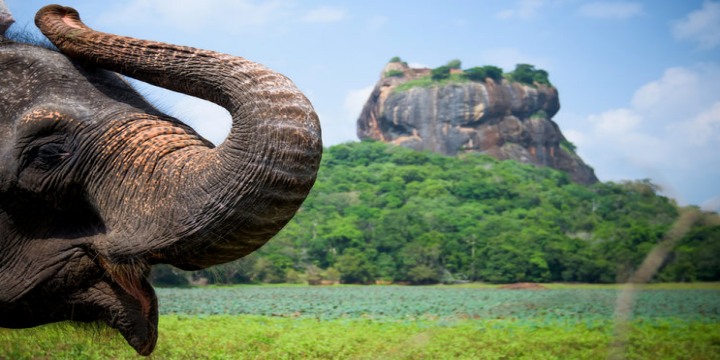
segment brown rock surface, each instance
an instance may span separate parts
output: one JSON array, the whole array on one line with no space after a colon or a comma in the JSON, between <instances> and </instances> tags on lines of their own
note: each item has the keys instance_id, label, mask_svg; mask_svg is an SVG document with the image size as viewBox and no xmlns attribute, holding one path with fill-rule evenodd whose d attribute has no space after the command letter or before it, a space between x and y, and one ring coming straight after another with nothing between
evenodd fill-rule
<instances>
[{"instance_id":1,"label":"brown rock surface","mask_svg":"<svg viewBox=\"0 0 720 360\"><path fill-rule=\"evenodd\" d=\"M357 123L357 132L360 139L373 139L420 150L429 150L447 155L454 155L464 152L477 152L489 154L499 159L512 159L525 163L547 166L567 172L574 182L590 184L598 181L592 168L586 165L579 156L566 146L562 146L566 141L557 124L551 120L560 108L557 90L551 86L537 84L531 86L505 80L498 83L489 78L484 82L451 82L442 86L414 87L401 91L397 90L398 86L408 81L429 75L431 69L414 69L401 62L391 62L385 68L380 80L376 85L362 111ZM397 76L389 76L393 71Z\"/></svg>"}]
</instances>

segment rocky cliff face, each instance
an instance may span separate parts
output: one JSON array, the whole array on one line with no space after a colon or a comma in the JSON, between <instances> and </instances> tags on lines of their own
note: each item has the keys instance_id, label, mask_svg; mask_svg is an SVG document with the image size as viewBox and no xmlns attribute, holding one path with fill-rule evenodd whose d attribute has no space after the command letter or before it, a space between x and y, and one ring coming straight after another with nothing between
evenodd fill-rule
<instances>
[{"instance_id":1,"label":"rocky cliff face","mask_svg":"<svg viewBox=\"0 0 720 360\"><path fill-rule=\"evenodd\" d=\"M357 123L357 132L360 139L373 139L421 150L429 150L449 155L455 155L462 152L477 152L489 154L499 159L513 159L521 162L551 167L567 172L576 183L589 184L597 181L593 169L585 164L571 149L556 123L551 120L560 108L557 90L553 87L544 85L531 86L505 80L498 83L489 78L482 82L451 82L441 86L413 87L398 91L398 86L408 81L429 75L430 69L413 69L401 62L391 62L384 69L381 78L364 107Z\"/></svg>"}]
</instances>

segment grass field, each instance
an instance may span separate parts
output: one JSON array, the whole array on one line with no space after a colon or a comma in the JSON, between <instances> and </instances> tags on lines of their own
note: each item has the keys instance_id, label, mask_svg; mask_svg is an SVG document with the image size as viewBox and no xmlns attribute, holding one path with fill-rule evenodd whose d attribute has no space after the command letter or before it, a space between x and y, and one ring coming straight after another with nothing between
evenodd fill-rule
<instances>
[{"instance_id":1,"label":"grass field","mask_svg":"<svg viewBox=\"0 0 720 360\"><path fill-rule=\"evenodd\" d=\"M619 347L613 315L614 301L619 289L609 287L561 286L548 290L501 290L494 287L322 287L248 286L195 289L158 289L161 307L160 336L153 359L297 359L315 358L358 359L443 359L447 358L488 359L605 359L614 354L629 359L720 359L720 291L716 283L690 287L677 285L655 286L638 292L626 341ZM64 323L23 330L0 329L0 359L120 359L137 357L114 330L98 325L79 325Z\"/></svg>"}]
</instances>

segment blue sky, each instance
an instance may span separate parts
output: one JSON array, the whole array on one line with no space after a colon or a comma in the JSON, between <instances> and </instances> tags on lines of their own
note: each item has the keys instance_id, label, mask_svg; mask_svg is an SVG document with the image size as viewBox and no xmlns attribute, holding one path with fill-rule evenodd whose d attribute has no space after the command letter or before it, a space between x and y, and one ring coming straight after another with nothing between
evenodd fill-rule
<instances>
[{"instance_id":1,"label":"blue sky","mask_svg":"<svg viewBox=\"0 0 720 360\"><path fill-rule=\"evenodd\" d=\"M77 8L86 24L101 31L204 48L246 57L288 75L310 97L322 121L325 146L357 140L354 122L386 62L395 55L415 66L437 67L452 59L460 59L464 67L495 65L511 71L517 63L530 63L549 72L551 81L560 92L561 109L554 119L566 136L578 146L578 152L603 182L649 178L681 204L693 204L720 211L720 1L698 0L608 1L575 0L315 1L272 0L125 0L113 1L67 0L63 4ZM221 142L229 127L229 116L214 105L142 85L142 91L164 110L187 122L212 141ZM46 1L6 0L20 27L34 28L33 15Z\"/></svg>"}]
</instances>

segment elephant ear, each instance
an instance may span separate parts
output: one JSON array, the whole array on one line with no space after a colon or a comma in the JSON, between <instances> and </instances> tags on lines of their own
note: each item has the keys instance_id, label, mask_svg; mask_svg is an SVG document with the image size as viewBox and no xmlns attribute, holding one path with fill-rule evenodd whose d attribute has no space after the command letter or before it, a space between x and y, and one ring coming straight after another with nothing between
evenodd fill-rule
<instances>
[{"instance_id":1,"label":"elephant ear","mask_svg":"<svg viewBox=\"0 0 720 360\"><path fill-rule=\"evenodd\" d=\"M233 118L229 137L216 149L192 142L187 128L168 128L168 123L145 114L135 114L133 122L108 140L106 147L128 155L122 160L113 160L121 167L128 163L141 164L142 170L107 169L107 173L123 175L106 176L95 185L95 200L104 207L102 211L110 229L107 240L97 244L101 253L110 260L143 259L151 263L169 263L187 269L197 269L233 260L248 254L264 244L292 218L308 194L316 178L322 152L322 146L319 120L309 101L288 78L263 66L243 58L187 47L123 37L94 31L83 24L74 9L50 4L36 14L36 25L66 55L78 61L118 72L155 85L211 101L227 109ZM150 145L141 149L129 148L137 139L147 139ZM122 198L107 198L116 195L106 189L125 189ZM187 135L189 140L176 140Z\"/></svg>"}]
</instances>

